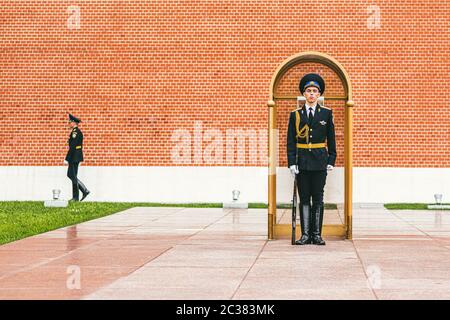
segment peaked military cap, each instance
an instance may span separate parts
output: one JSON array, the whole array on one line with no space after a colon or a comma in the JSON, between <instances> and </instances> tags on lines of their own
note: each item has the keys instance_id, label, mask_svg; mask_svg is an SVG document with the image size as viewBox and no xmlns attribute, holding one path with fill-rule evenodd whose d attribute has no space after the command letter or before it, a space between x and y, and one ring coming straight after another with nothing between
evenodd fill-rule
<instances>
[{"instance_id":1,"label":"peaked military cap","mask_svg":"<svg viewBox=\"0 0 450 320\"><path fill-rule=\"evenodd\" d=\"M79 123L82 121L71 114L69 112L69 121Z\"/></svg>"},{"instance_id":2,"label":"peaked military cap","mask_svg":"<svg viewBox=\"0 0 450 320\"><path fill-rule=\"evenodd\" d=\"M325 89L325 83L323 79L320 75L314 73L310 73L303 76L300 81L299 88L301 93L303 94L306 89L307 88L311 86L318 88L321 94L322 95Z\"/></svg>"}]
</instances>

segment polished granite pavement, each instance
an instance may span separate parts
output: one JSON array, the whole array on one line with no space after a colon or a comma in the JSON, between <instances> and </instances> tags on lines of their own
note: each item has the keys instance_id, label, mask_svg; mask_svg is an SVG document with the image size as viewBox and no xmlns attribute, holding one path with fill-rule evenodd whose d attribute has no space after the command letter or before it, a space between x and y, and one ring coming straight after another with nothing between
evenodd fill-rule
<instances>
[{"instance_id":1,"label":"polished granite pavement","mask_svg":"<svg viewBox=\"0 0 450 320\"><path fill-rule=\"evenodd\" d=\"M106 217L50 232L0 246L0 299L450 299L450 211L390 211L380 207L369 208L354 204L354 236L352 241L326 237L327 246L291 246L288 239L267 241L267 209L175 208L134 208ZM335 212L328 219L339 220L339 212Z\"/></svg>"}]
</instances>

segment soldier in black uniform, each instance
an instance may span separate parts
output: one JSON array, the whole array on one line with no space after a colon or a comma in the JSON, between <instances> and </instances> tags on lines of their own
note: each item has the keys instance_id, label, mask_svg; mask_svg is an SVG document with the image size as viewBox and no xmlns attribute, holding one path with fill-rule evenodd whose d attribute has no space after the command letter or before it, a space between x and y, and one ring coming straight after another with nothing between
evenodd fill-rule
<instances>
[{"instance_id":1,"label":"soldier in black uniform","mask_svg":"<svg viewBox=\"0 0 450 320\"><path fill-rule=\"evenodd\" d=\"M294 243L298 245L311 244L326 245L321 236L324 209L323 196L327 173L334 168L336 157L336 150L335 133L332 110L317 104L318 99L325 89L325 82L318 74L310 73L302 77L299 86L300 91L306 99L305 105L291 112L289 120L287 136L287 149L288 165L293 176L297 175L297 184L300 195L300 216L302 237ZM312 197L312 207L310 201Z\"/></svg>"},{"instance_id":2,"label":"soldier in black uniform","mask_svg":"<svg viewBox=\"0 0 450 320\"><path fill-rule=\"evenodd\" d=\"M67 175L72 182L72 186L73 194L72 201L79 201L79 189L83 194L81 200L82 202L90 192L82 182L77 178L79 163L84 160L82 146L83 148L83 135L81 131L78 127L78 124L82 121L69 113L69 123L72 129L68 140L69 148L68 152L65 159L65 163L68 164L68 170Z\"/></svg>"}]
</instances>

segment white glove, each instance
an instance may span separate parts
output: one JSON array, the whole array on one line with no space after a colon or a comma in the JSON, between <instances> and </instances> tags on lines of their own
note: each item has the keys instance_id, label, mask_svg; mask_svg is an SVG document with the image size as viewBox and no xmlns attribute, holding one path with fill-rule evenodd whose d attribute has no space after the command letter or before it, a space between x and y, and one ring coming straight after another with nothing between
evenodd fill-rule
<instances>
[{"instance_id":1,"label":"white glove","mask_svg":"<svg viewBox=\"0 0 450 320\"><path fill-rule=\"evenodd\" d=\"M68 165L68 161L66 160L64 160L64 165Z\"/></svg>"},{"instance_id":2,"label":"white glove","mask_svg":"<svg viewBox=\"0 0 450 320\"><path fill-rule=\"evenodd\" d=\"M298 166L296 165L291 165L289 168L292 176L295 178L297 176L295 175L299 173Z\"/></svg>"},{"instance_id":3,"label":"white glove","mask_svg":"<svg viewBox=\"0 0 450 320\"><path fill-rule=\"evenodd\" d=\"M334 167L333 166L328 164L327 167L327 171L332 171Z\"/></svg>"}]
</instances>

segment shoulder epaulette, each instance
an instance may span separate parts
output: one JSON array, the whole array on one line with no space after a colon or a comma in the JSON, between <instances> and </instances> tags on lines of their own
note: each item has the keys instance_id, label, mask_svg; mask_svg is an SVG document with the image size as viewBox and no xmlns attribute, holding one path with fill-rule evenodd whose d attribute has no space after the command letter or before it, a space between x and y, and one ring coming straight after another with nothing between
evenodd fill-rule
<instances>
[{"instance_id":1,"label":"shoulder epaulette","mask_svg":"<svg viewBox=\"0 0 450 320\"><path fill-rule=\"evenodd\" d=\"M303 109L302 108L302 107L298 108L294 110L290 111L293 112Z\"/></svg>"},{"instance_id":2,"label":"shoulder epaulette","mask_svg":"<svg viewBox=\"0 0 450 320\"><path fill-rule=\"evenodd\" d=\"M324 109L330 110L332 109L324 106L319 107L321 108L325 108Z\"/></svg>"}]
</instances>

